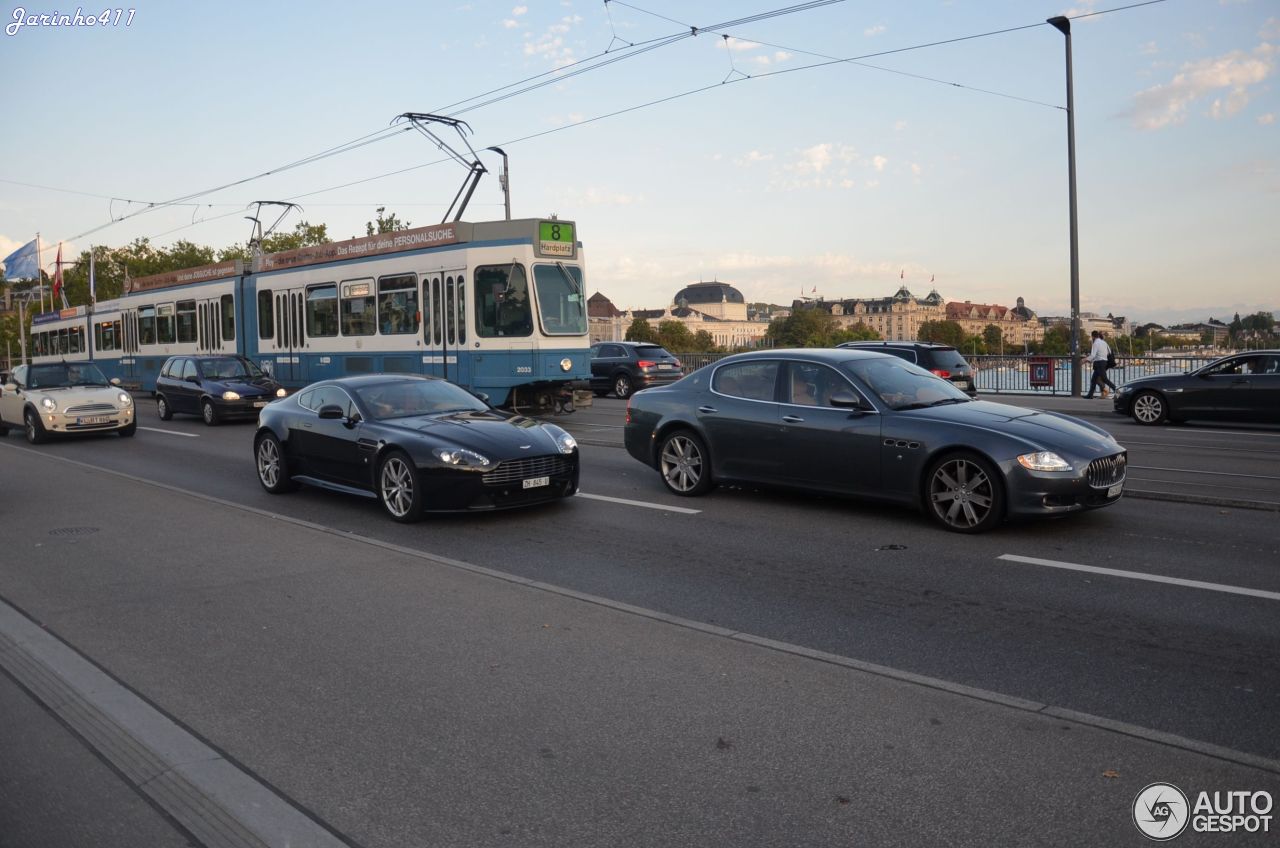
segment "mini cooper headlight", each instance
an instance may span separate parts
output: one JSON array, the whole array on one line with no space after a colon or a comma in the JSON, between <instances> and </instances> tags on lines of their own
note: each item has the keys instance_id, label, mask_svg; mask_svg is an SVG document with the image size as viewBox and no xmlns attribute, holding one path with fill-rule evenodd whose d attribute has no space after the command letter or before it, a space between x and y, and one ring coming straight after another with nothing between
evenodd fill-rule
<instances>
[{"instance_id":1,"label":"mini cooper headlight","mask_svg":"<svg viewBox=\"0 0 1280 848\"><path fill-rule=\"evenodd\" d=\"M41 407L48 412L54 412L57 408L56 402L51 398L46 397L41 400Z\"/></svg>"},{"instance_id":2,"label":"mini cooper headlight","mask_svg":"<svg viewBox=\"0 0 1280 848\"><path fill-rule=\"evenodd\" d=\"M1056 453L1049 451L1039 451L1018 456L1017 461L1025 468L1036 471L1048 472L1071 471L1073 467Z\"/></svg>"},{"instance_id":3,"label":"mini cooper headlight","mask_svg":"<svg viewBox=\"0 0 1280 848\"><path fill-rule=\"evenodd\" d=\"M467 449L459 448L454 449L436 448L432 452L440 461L450 466L467 469L484 469L490 467L490 459L476 452Z\"/></svg>"},{"instance_id":4,"label":"mini cooper headlight","mask_svg":"<svg viewBox=\"0 0 1280 848\"><path fill-rule=\"evenodd\" d=\"M276 397L281 398L286 397L287 393L286 388L281 387L276 390Z\"/></svg>"},{"instance_id":5,"label":"mini cooper headlight","mask_svg":"<svg viewBox=\"0 0 1280 848\"><path fill-rule=\"evenodd\" d=\"M132 399L131 395L125 392L120 392L118 395L118 401L122 407L128 407L132 405Z\"/></svg>"},{"instance_id":6,"label":"mini cooper headlight","mask_svg":"<svg viewBox=\"0 0 1280 848\"><path fill-rule=\"evenodd\" d=\"M228 390L223 392L221 396L223 400L240 400L240 395L233 391Z\"/></svg>"}]
</instances>

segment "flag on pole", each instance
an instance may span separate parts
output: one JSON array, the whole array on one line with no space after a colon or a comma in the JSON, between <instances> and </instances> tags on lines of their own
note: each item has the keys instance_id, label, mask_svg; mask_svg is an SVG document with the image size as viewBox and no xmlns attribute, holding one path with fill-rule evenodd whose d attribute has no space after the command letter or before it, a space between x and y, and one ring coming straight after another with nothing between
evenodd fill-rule
<instances>
[{"instance_id":1,"label":"flag on pole","mask_svg":"<svg viewBox=\"0 0 1280 848\"><path fill-rule=\"evenodd\" d=\"M900 270L900 279L905 279L905 269Z\"/></svg>"},{"instance_id":2,"label":"flag on pole","mask_svg":"<svg viewBox=\"0 0 1280 848\"><path fill-rule=\"evenodd\" d=\"M62 244L60 241L56 258L52 292L55 299L61 294L63 285L62 266Z\"/></svg>"},{"instance_id":3,"label":"flag on pole","mask_svg":"<svg viewBox=\"0 0 1280 848\"><path fill-rule=\"evenodd\" d=\"M930 279L931 284L933 283L935 279L935 275L931 275L931 281Z\"/></svg>"},{"instance_id":4,"label":"flag on pole","mask_svg":"<svg viewBox=\"0 0 1280 848\"><path fill-rule=\"evenodd\" d=\"M6 279L11 281L22 279L39 279L37 248L37 243L34 239L13 252L3 260Z\"/></svg>"},{"instance_id":5,"label":"flag on pole","mask_svg":"<svg viewBox=\"0 0 1280 848\"><path fill-rule=\"evenodd\" d=\"M816 293L816 287L815 285L812 289L811 293Z\"/></svg>"},{"instance_id":6,"label":"flag on pole","mask_svg":"<svg viewBox=\"0 0 1280 848\"><path fill-rule=\"evenodd\" d=\"M89 303L91 306L96 305L95 276L95 252L91 245L90 250L89 281Z\"/></svg>"}]
</instances>

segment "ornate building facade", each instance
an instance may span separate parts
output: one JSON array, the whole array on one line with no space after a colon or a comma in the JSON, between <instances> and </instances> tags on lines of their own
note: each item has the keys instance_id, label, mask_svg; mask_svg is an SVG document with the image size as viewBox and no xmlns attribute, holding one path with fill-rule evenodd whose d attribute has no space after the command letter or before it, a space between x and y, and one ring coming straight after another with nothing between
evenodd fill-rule
<instances>
[{"instance_id":1,"label":"ornate building facade","mask_svg":"<svg viewBox=\"0 0 1280 848\"><path fill-rule=\"evenodd\" d=\"M832 314L842 327L851 327L860 323L875 331L885 340L914 340L918 338L920 326L927 321L944 320L945 310L942 296L935 290L923 298L916 297L903 284L895 294L889 297L866 299L846 299L834 301L796 302L794 308L812 307L824 309Z\"/></svg>"}]
</instances>

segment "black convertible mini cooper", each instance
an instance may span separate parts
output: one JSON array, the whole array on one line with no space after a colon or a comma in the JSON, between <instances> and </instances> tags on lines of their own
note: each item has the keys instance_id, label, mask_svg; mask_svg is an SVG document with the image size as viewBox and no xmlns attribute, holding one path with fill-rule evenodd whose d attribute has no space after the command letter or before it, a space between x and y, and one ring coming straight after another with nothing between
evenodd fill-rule
<instances>
[{"instance_id":1,"label":"black convertible mini cooper","mask_svg":"<svg viewBox=\"0 0 1280 848\"><path fill-rule=\"evenodd\" d=\"M528 505L575 495L579 477L579 455L575 438L555 425L496 410L462 388L438 378L376 374L318 382L261 410L253 452L260 483L271 493L287 492L303 483L379 499L391 518L405 523L418 519L424 511L482 510Z\"/></svg>"},{"instance_id":2,"label":"black convertible mini cooper","mask_svg":"<svg viewBox=\"0 0 1280 848\"><path fill-rule=\"evenodd\" d=\"M948 530L974 533L992 528L1010 515L1046 515L1107 506L1121 498L1126 466L1126 452L1105 430L1068 416L972 399L949 382L895 356L849 349L757 351L728 357L671 385L639 392L630 401L624 443L632 456L657 470L668 489L677 495L701 495L718 482L761 483L917 505Z\"/></svg>"}]
</instances>

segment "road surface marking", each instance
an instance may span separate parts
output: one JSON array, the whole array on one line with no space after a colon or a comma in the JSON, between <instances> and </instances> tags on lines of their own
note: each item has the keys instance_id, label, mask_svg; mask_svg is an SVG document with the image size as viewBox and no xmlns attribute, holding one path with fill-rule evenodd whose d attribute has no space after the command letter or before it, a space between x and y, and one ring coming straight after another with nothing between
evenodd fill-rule
<instances>
[{"instance_id":1,"label":"road surface marking","mask_svg":"<svg viewBox=\"0 0 1280 848\"><path fill-rule=\"evenodd\" d=\"M1144 470L1173 472L1185 474L1199 474L1203 475L1237 477L1253 479L1274 480L1280 480L1280 476L1270 475L1260 475L1207 471L1176 468L1143 466L1137 465L1129 465L1128 468L1138 470Z\"/></svg>"},{"instance_id":2,"label":"road surface marking","mask_svg":"<svg viewBox=\"0 0 1280 848\"><path fill-rule=\"evenodd\" d=\"M1170 577L1138 572L1105 568L1016 555L1005 554L997 558L1002 560L1086 572L1110 576L1126 578L1249 596L1280 601L1280 592L1276 592Z\"/></svg>"},{"instance_id":3,"label":"road surface marking","mask_svg":"<svg viewBox=\"0 0 1280 848\"><path fill-rule=\"evenodd\" d=\"M626 499L579 492L576 497L647 508L686 514L699 514L701 510Z\"/></svg>"},{"instance_id":4,"label":"road surface marking","mask_svg":"<svg viewBox=\"0 0 1280 848\"><path fill-rule=\"evenodd\" d=\"M180 436L194 438L200 437L199 435L177 431L173 431L139 425L138 429L154 432Z\"/></svg>"}]
</instances>

